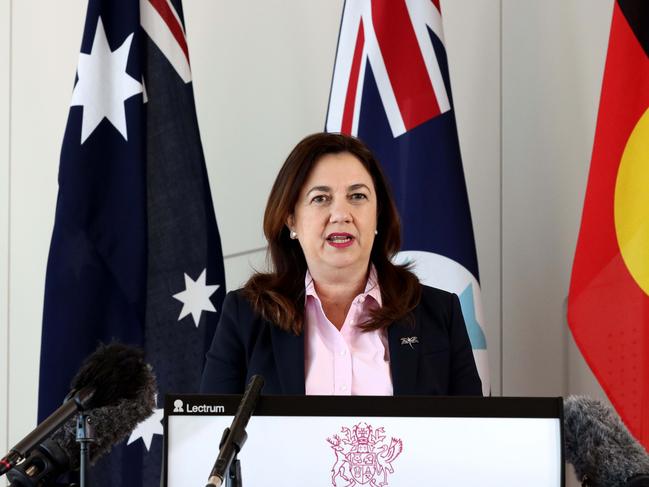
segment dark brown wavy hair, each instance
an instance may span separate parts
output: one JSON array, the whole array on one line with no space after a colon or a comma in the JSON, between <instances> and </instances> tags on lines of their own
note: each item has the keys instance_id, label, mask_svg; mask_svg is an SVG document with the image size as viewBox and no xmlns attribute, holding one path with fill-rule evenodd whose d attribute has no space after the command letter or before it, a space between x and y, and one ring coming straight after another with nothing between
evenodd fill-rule
<instances>
[{"instance_id":1,"label":"dark brown wavy hair","mask_svg":"<svg viewBox=\"0 0 649 487\"><path fill-rule=\"evenodd\" d=\"M326 154L349 153L358 159L372 177L377 197L377 232L369 258L376 268L383 305L372 312L368 321L361 325L366 331L384 328L399 319L412 319L411 313L421 298L421 286L416 276L409 271L407 267L393 264L391 260L400 247L400 221L390 189L378 162L368 148L358 139L347 135L331 133L317 133L308 136L298 143L287 158L274 183L265 210L263 227L268 243L269 260L272 266L271 272L254 274L243 287L243 294L251 303L256 312L285 331L291 331L297 335L302 333L304 321L304 301L305 291L304 280L307 264L299 242L291 239L286 225L287 219L293 212L302 188L318 160Z\"/></svg>"}]
</instances>

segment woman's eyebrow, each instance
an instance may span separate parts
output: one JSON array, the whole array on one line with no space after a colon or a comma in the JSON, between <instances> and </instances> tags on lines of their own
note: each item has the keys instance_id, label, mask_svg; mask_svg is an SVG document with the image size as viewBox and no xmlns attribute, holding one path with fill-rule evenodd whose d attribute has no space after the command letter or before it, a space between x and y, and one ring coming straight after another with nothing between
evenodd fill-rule
<instances>
[{"instance_id":1,"label":"woman's eyebrow","mask_svg":"<svg viewBox=\"0 0 649 487\"><path fill-rule=\"evenodd\" d=\"M316 191L323 192L330 192L331 190L331 188L327 186L314 186L305 194L308 195L312 192Z\"/></svg>"},{"instance_id":2,"label":"woman's eyebrow","mask_svg":"<svg viewBox=\"0 0 649 487\"><path fill-rule=\"evenodd\" d=\"M331 192L331 187L322 185L324 186L315 186L308 190L306 194L307 196L313 192ZM356 183L348 186L348 191L354 191L360 189L365 189L371 192L370 188L366 184L362 183Z\"/></svg>"},{"instance_id":3,"label":"woman's eyebrow","mask_svg":"<svg viewBox=\"0 0 649 487\"><path fill-rule=\"evenodd\" d=\"M364 188L371 192L370 188L365 184L363 183L357 183L352 185L347 189L350 191L352 191Z\"/></svg>"}]
</instances>

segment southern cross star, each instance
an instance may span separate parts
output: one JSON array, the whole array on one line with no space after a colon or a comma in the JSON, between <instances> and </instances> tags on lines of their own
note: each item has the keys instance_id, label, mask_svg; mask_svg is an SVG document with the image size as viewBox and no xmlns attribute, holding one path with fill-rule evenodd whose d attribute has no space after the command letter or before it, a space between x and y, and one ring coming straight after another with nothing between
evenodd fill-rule
<instances>
[{"instance_id":1,"label":"southern cross star","mask_svg":"<svg viewBox=\"0 0 649 487\"><path fill-rule=\"evenodd\" d=\"M142 93L142 84L125 72L133 37L133 33L129 35L117 50L111 51L101 18L99 17L90 54L81 52L77 71L78 79L73 92L71 106L83 106L81 137L82 145L105 117L118 130L125 140L128 140L125 108L124 104L125 100L137 94Z\"/></svg>"},{"instance_id":2,"label":"southern cross star","mask_svg":"<svg viewBox=\"0 0 649 487\"><path fill-rule=\"evenodd\" d=\"M178 321L191 314L196 327L198 328L202 311L217 312L209 298L219 287L219 285L206 285L206 269L204 269L199 277L194 281L186 274L184 274L185 284L186 289L179 293L173 295L174 298L182 302L183 306Z\"/></svg>"},{"instance_id":3,"label":"southern cross star","mask_svg":"<svg viewBox=\"0 0 649 487\"><path fill-rule=\"evenodd\" d=\"M127 442L127 445L132 443L141 438L147 449L150 450L151 445L154 434L163 435L164 430L161 421L163 418L163 409L155 409L150 417L138 424L131 434Z\"/></svg>"}]
</instances>

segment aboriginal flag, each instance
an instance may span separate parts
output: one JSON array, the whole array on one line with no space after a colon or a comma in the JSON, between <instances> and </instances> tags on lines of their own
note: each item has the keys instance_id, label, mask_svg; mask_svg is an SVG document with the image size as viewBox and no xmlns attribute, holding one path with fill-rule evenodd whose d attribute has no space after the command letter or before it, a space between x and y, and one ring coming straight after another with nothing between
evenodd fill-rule
<instances>
[{"instance_id":1,"label":"aboriginal flag","mask_svg":"<svg viewBox=\"0 0 649 487\"><path fill-rule=\"evenodd\" d=\"M614 406L630 430L645 446L649 448L649 111L649 4L644 0L616 0L614 9L590 170L580 230L572 272L568 306L568 321L577 345Z\"/></svg>"},{"instance_id":2,"label":"aboriginal flag","mask_svg":"<svg viewBox=\"0 0 649 487\"><path fill-rule=\"evenodd\" d=\"M344 6L326 124L326 131L351 134L363 140L376 155L390 181L402 224L402 249L395 259L398 263L410 263L422 283L456 293L459 297L485 396L490 393L489 374L477 258L470 210L461 157L442 26L442 15L438 0L347 0Z\"/></svg>"},{"instance_id":3,"label":"aboriginal flag","mask_svg":"<svg viewBox=\"0 0 649 487\"><path fill-rule=\"evenodd\" d=\"M142 347L158 381L158 403L150 418L139 424L130 437L90 469L90 484L96 487L159 487L162 451L162 403L166 393L197 392L206 351L211 342L225 290L222 254L197 123L181 0L90 0L60 160L58 199L46 277L40 369L39 416L41 420L60 405L81 362L103 342L117 341Z\"/></svg>"}]
</instances>

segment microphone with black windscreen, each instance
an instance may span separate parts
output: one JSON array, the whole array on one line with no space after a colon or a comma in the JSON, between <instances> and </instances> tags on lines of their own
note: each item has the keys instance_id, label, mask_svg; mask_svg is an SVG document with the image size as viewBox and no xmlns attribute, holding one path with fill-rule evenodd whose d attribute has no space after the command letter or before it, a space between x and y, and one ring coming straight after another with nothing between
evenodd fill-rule
<instances>
[{"instance_id":1,"label":"microphone with black windscreen","mask_svg":"<svg viewBox=\"0 0 649 487\"><path fill-rule=\"evenodd\" d=\"M80 447L76 437L77 433L76 412L84 411L89 424L95 432L89 458L91 465L115 444L123 439L141 422L151 415L155 406L156 383L151 368L145 361L143 351L123 344L113 343L101 346L85 360L71 384L72 389L62 406L40 424L13 448L2 460L4 468L0 473L6 472L12 486L30 486L42 485L47 481L52 481L61 474L79 468Z\"/></svg>"},{"instance_id":2,"label":"microphone with black windscreen","mask_svg":"<svg viewBox=\"0 0 649 487\"><path fill-rule=\"evenodd\" d=\"M641 444L636 441L613 410L599 401L584 396L570 396L564 402L564 429L566 461L574 466L575 473L584 486L597 487L649 487L649 456Z\"/></svg>"}]
</instances>

